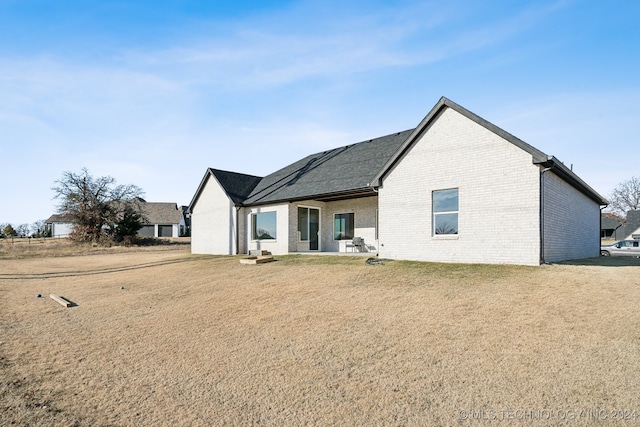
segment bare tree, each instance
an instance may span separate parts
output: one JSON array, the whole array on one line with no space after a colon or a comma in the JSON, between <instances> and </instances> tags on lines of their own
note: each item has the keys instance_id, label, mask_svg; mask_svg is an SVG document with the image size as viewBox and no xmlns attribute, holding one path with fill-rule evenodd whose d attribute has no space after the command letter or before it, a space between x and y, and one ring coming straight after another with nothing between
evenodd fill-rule
<instances>
[{"instance_id":1,"label":"bare tree","mask_svg":"<svg viewBox=\"0 0 640 427\"><path fill-rule=\"evenodd\" d=\"M62 178L55 182L56 186L51 189L55 192L55 198L60 199L59 213L69 217L74 222L74 229L71 237L84 241L98 241L113 229L113 225L117 223L126 202L143 194L142 190L134 185L116 185L115 179L109 176L99 177L93 177L85 167L80 173L64 172Z\"/></svg>"},{"instance_id":2,"label":"bare tree","mask_svg":"<svg viewBox=\"0 0 640 427\"><path fill-rule=\"evenodd\" d=\"M46 221L44 220L36 220L31 226L32 232L32 236L35 237L47 237L47 228Z\"/></svg>"},{"instance_id":3,"label":"bare tree","mask_svg":"<svg viewBox=\"0 0 640 427\"><path fill-rule=\"evenodd\" d=\"M624 216L628 210L640 210L640 177L633 177L628 180L622 182L618 184L609 197L610 204L609 205L609 210L619 215Z\"/></svg>"},{"instance_id":4,"label":"bare tree","mask_svg":"<svg viewBox=\"0 0 640 427\"><path fill-rule=\"evenodd\" d=\"M29 224L21 224L16 227L15 231L16 231L18 237L30 237L31 227Z\"/></svg>"}]
</instances>

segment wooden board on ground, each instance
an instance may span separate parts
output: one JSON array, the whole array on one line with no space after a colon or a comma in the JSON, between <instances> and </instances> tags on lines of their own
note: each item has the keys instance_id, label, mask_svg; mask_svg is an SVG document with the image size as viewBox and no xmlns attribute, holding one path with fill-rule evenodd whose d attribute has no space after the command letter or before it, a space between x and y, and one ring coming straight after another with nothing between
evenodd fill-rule
<instances>
[{"instance_id":1,"label":"wooden board on ground","mask_svg":"<svg viewBox=\"0 0 640 427\"><path fill-rule=\"evenodd\" d=\"M54 300L60 304L66 307L71 307L72 303L61 297L55 294L50 294L50 298Z\"/></svg>"},{"instance_id":2,"label":"wooden board on ground","mask_svg":"<svg viewBox=\"0 0 640 427\"><path fill-rule=\"evenodd\" d=\"M242 264L259 264L273 261L273 256L269 255L265 255L267 256L248 257L240 260L241 265Z\"/></svg>"},{"instance_id":3,"label":"wooden board on ground","mask_svg":"<svg viewBox=\"0 0 640 427\"><path fill-rule=\"evenodd\" d=\"M249 252L249 256L252 257L256 257L272 255L269 251L265 250L250 250Z\"/></svg>"}]
</instances>

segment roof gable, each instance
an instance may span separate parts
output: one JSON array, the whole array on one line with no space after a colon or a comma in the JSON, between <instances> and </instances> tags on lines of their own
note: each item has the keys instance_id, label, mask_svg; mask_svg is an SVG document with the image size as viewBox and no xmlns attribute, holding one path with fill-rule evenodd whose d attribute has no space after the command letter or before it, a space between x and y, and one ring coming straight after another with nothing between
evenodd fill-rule
<instances>
[{"instance_id":1,"label":"roof gable","mask_svg":"<svg viewBox=\"0 0 640 427\"><path fill-rule=\"evenodd\" d=\"M261 177L225 171L215 169L211 169L211 171L227 194L231 198L233 202L237 204L241 203L248 197L250 193L262 179Z\"/></svg>"},{"instance_id":2,"label":"roof gable","mask_svg":"<svg viewBox=\"0 0 640 427\"><path fill-rule=\"evenodd\" d=\"M384 178L394 165L401 161L404 156L437 119L446 108L450 108L472 121L480 125L528 153L532 155L532 162L547 168L573 186L592 200L602 205L608 204L606 200L555 157L550 156L500 128L445 97L441 97L437 103L407 138L397 151L380 170L371 181L370 185L377 187L381 185Z\"/></svg>"},{"instance_id":3,"label":"roof gable","mask_svg":"<svg viewBox=\"0 0 640 427\"><path fill-rule=\"evenodd\" d=\"M310 155L263 178L255 176L209 168L199 186L189 206L191 212L210 177L214 177L235 205L256 205L288 201L311 199L320 200L333 200L341 198L374 195L377 187L381 186L384 178L438 118L446 108L450 108L532 155L532 162L550 170L590 198L601 205L607 204L606 200L557 159L548 155L448 99L443 96L415 129L408 130Z\"/></svg>"},{"instance_id":4,"label":"roof gable","mask_svg":"<svg viewBox=\"0 0 640 427\"><path fill-rule=\"evenodd\" d=\"M310 155L263 178L243 203L248 204L263 204L287 200L299 200L312 198L319 199L335 198L344 195L362 192L373 194L373 189L368 185L371 180L387 161L399 148L411 132L409 130Z\"/></svg>"},{"instance_id":5,"label":"roof gable","mask_svg":"<svg viewBox=\"0 0 640 427\"><path fill-rule=\"evenodd\" d=\"M211 177L215 179L223 190L232 201L236 205L242 204L244 200L248 197L251 192L261 180L261 177L216 169L208 168L189 206L191 212L206 184Z\"/></svg>"}]
</instances>

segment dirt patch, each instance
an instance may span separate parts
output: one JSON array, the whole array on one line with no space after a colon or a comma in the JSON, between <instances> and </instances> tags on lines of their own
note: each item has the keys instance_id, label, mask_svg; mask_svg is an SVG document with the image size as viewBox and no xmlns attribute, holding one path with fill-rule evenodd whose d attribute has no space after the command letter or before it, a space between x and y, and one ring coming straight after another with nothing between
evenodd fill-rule
<instances>
[{"instance_id":1,"label":"dirt patch","mask_svg":"<svg viewBox=\"0 0 640 427\"><path fill-rule=\"evenodd\" d=\"M389 261L373 265L358 257L276 257L276 262L259 265L240 265L237 257L192 256L184 249L58 258L0 260L0 321L1 423L24 425L486 425L599 425L615 411L634 411L640 421L640 276L633 260L617 265L550 265L538 267L454 265ZM38 295L61 294L78 305L66 308Z\"/></svg>"}]
</instances>

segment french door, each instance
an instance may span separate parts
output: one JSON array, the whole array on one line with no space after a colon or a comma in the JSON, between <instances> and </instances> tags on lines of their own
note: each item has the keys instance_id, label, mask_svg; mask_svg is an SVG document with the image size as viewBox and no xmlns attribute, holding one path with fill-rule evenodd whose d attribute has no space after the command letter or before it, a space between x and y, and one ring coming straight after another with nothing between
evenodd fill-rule
<instances>
[{"instance_id":1,"label":"french door","mask_svg":"<svg viewBox=\"0 0 640 427\"><path fill-rule=\"evenodd\" d=\"M316 208L298 207L298 231L300 242L308 242L309 250L319 250L320 210Z\"/></svg>"}]
</instances>

